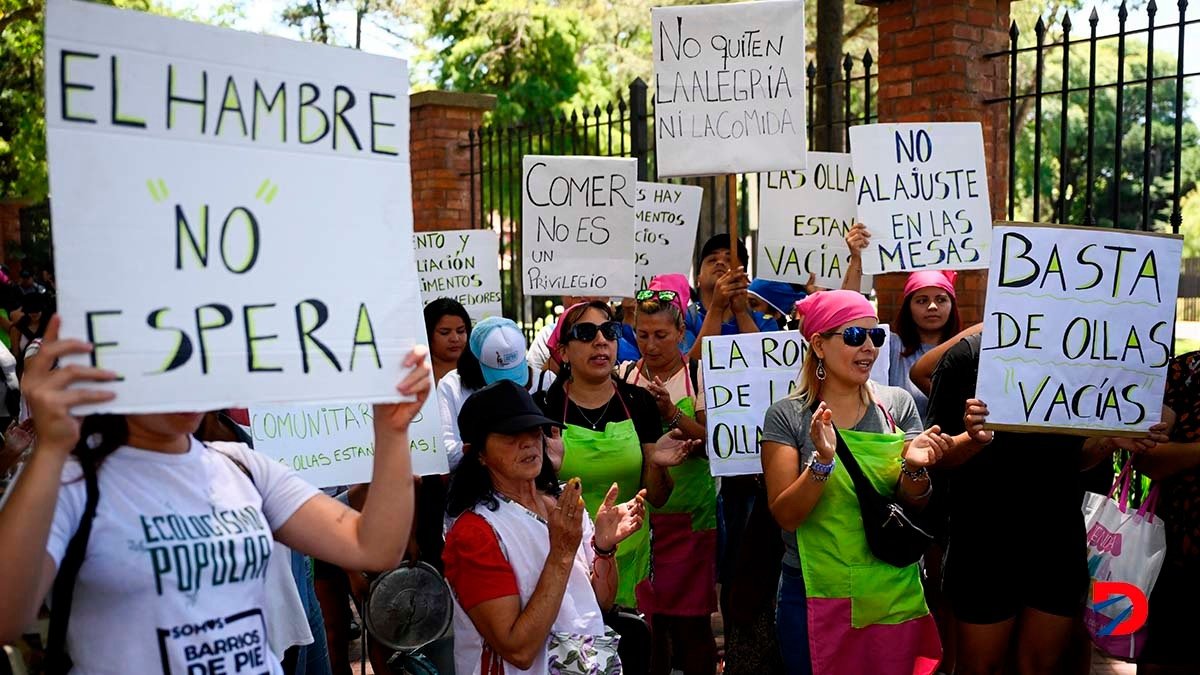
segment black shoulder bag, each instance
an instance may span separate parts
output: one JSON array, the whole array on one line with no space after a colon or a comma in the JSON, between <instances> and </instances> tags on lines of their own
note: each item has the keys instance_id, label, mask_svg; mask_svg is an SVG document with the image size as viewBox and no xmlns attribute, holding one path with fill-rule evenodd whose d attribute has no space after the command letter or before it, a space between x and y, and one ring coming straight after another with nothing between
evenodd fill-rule
<instances>
[{"instance_id":1,"label":"black shoulder bag","mask_svg":"<svg viewBox=\"0 0 1200 675\"><path fill-rule=\"evenodd\" d=\"M891 496L881 495L864 473L840 434L834 428L837 442L836 456L852 480L860 507L867 543L873 554L882 561L897 567L906 567L917 562L933 542L933 537L916 523L915 519L906 512L904 505Z\"/></svg>"}]
</instances>

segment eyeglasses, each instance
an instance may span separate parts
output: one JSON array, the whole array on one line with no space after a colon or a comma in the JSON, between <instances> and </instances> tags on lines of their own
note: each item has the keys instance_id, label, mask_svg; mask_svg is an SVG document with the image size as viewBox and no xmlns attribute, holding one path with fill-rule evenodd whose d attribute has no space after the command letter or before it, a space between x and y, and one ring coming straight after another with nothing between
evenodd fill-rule
<instances>
[{"instance_id":1,"label":"eyeglasses","mask_svg":"<svg viewBox=\"0 0 1200 675\"><path fill-rule=\"evenodd\" d=\"M614 341L619 338L621 331L621 324L615 321L607 321L601 324L589 323L576 323L565 335L566 341L577 340L590 343L595 340L598 333L602 334L608 341Z\"/></svg>"},{"instance_id":2,"label":"eyeglasses","mask_svg":"<svg viewBox=\"0 0 1200 675\"><path fill-rule=\"evenodd\" d=\"M822 335L826 337L841 336L846 345L853 347L858 347L864 344L868 336L876 348L882 347L887 334L885 329L878 327L869 329L860 327L847 327L840 333L835 332L823 333Z\"/></svg>"},{"instance_id":3,"label":"eyeglasses","mask_svg":"<svg viewBox=\"0 0 1200 675\"><path fill-rule=\"evenodd\" d=\"M673 303L679 296L675 291L667 290L660 290L647 289L636 292L635 300L639 302L643 302L651 300L657 300L666 303Z\"/></svg>"}]
</instances>

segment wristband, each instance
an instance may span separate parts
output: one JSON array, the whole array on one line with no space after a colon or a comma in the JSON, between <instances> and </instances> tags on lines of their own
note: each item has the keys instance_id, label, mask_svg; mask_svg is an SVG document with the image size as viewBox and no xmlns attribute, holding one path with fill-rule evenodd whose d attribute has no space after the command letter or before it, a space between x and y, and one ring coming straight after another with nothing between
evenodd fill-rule
<instances>
[{"instance_id":1,"label":"wristband","mask_svg":"<svg viewBox=\"0 0 1200 675\"><path fill-rule=\"evenodd\" d=\"M606 549L608 550L601 549L597 546L594 534L591 540L591 546L596 556L602 558L611 558L615 555L616 549L615 545L612 549Z\"/></svg>"},{"instance_id":2,"label":"wristband","mask_svg":"<svg viewBox=\"0 0 1200 675\"><path fill-rule=\"evenodd\" d=\"M679 420L681 419L682 414L682 410L676 406L676 412L674 416L668 424L668 428L674 429L678 427Z\"/></svg>"},{"instance_id":3,"label":"wristband","mask_svg":"<svg viewBox=\"0 0 1200 675\"><path fill-rule=\"evenodd\" d=\"M901 470L904 476L908 477L913 482L928 481L930 480L928 471L926 467L921 467L915 471L910 471L907 467L906 459L900 459L901 465Z\"/></svg>"},{"instance_id":4,"label":"wristband","mask_svg":"<svg viewBox=\"0 0 1200 675\"><path fill-rule=\"evenodd\" d=\"M813 479L819 482L826 481L836 465L836 457L831 459L828 464L821 463L815 454L809 465L809 469Z\"/></svg>"}]
</instances>

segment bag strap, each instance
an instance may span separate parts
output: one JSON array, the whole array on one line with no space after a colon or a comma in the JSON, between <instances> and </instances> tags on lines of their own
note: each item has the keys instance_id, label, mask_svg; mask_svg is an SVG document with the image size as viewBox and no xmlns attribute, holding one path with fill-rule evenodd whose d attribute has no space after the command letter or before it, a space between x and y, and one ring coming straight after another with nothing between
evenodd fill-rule
<instances>
[{"instance_id":1,"label":"bag strap","mask_svg":"<svg viewBox=\"0 0 1200 675\"><path fill-rule=\"evenodd\" d=\"M836 455L844 466L854 485L856 494L861 495L868 491L879 494L873 485L865 475L856 459L838 430L834 425L834 431L837 443Z\"/></svg>"},{"instance_id":2,"label":"bag strap","mask_svg":"<svg viewBox=\"0 0 1200 675\"><path fill-rule=\"evenodd\" d=\"M1146 498L1136 513L1138 517L1143 518L1148 522L1153 522L1155 517L1155 509L1157 502L1159 491L1159 486L1156 482L1151 488Z\"/></svg>"},{"instance_id":3,"label":"bag strap","mask_svg":"<svg viewBox=\"0 0 1200 675\"><path fill-rule=\"evenodd\" d=\"M1131 458L1124 466L1122 470L1115 480L1108 494L1108 498L1113 498L1117 492L1119 486L1120 490L1117 500L1118 509L1123 513L1127 511L1130 486L1133 470Z\"/></svg>"},{"instance_id":4,"label":"bag strap","mask_svg":"<svg viewBox=\"0 0 1200 675\"><path fill-rule=\"evenodd\" d=\"M84 561L99 499L99 492L96 467L81 462L86 491L85 507L78 528L68 545L55 579L52 590L52 605L46 653L45 672L49 675L65 675L72 667L66 648L66 637L72 604L74 590L80 569Z\"/></svg>"}]
</instances>

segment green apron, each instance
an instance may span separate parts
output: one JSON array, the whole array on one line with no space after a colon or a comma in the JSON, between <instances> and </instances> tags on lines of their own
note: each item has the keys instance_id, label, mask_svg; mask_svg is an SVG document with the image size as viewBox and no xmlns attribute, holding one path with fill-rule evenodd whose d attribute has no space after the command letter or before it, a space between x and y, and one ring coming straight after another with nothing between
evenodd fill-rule
<instances>
[{"instance_id":1,"label":"green apron","mask_svg":"<svg viewBox=\"0 0 1200 675\"><path fill-rule=\"evenodd\" d=\"M712 530L717 528L715 481L711 474L708 460L702 457L688 458L680 465L668 469L675 485L667 502L663 507L650 510L657 513L686 513L692 516L692 531ZM695 414L695 406L693 397L686 397L675 403L682 414L694 418ZM669 430L664 424L664 433Z\"/></svg>"},{"instance_id":2,"label":"green apron","mask_svg":"<svg viewBox=\"0 0 1200 675\"><path fill-rule=\"evenodd\" d=\"M851 604L851 622L853 629L879 624L898 624L928 614L917 564L899 568L880 561L870 552L863 527L861 512L852 481L847 471L841 465L832 472L816 505L796 532L799 554L807 598L849 599ZM881 493L890 493L898 481L904 437L902 433L875 433L838 430L861 467L864 474ZM813 643L833 636L844 628L819 624L808 626Z\"/></svg>"},{"instance_id":3,"label":"green apron","mask_svg":"<svg viewBox=\"0 0 1200 675\"><path fill-rule=\"evenodd\" d=\"M642 486L643 451L632 418L619 392L613 391L630 419L607 423L603 431L596 431L580 426L568 424L562 433L564 453L559 478L564 481L576 477L580 478L583 498L590 517L595 520L596 512L614 481L618 486L617 503L633 499ZM636 585L650 576L650 541L649 526L645 525L618 545L616 556L619 575L616 604L632 608L637 606L635 591ZM564 386L563 422L565 423L568 394Z\"/></svg>"}]
</instances>

